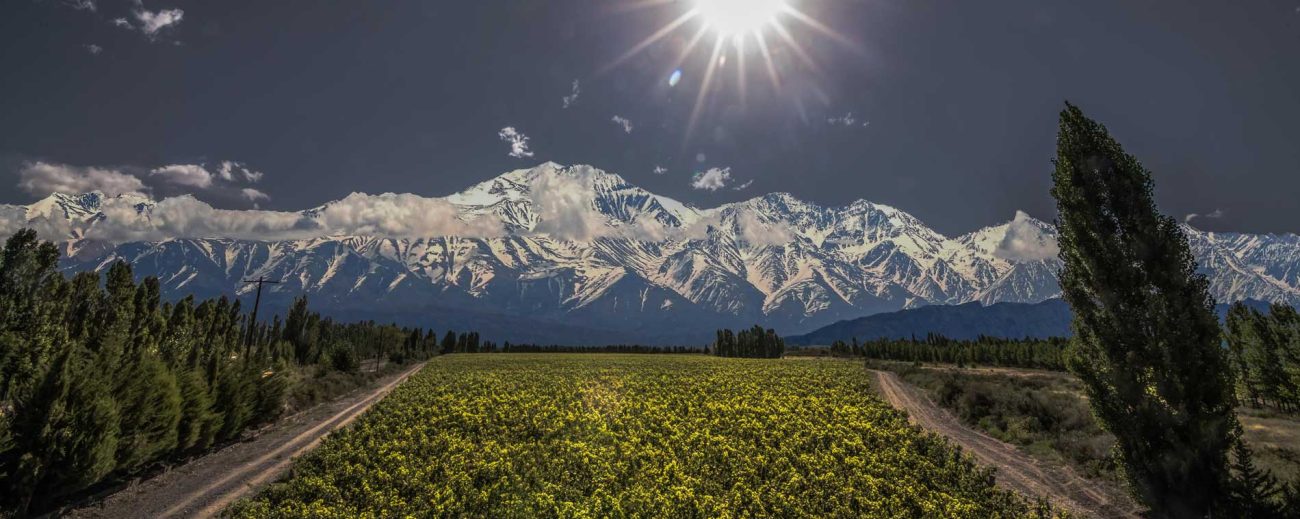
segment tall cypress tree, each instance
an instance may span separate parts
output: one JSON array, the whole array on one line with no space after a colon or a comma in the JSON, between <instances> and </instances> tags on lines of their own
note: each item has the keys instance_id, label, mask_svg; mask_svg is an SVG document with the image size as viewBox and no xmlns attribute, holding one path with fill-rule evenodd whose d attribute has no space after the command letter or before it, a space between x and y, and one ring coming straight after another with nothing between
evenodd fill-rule
<instances>
[{"instance_id":1,"label":"tall cypress tree","mask_svg":"<svg viewBox=\"0 0 1300 519\"><path fill-rule=\"evenodd\" d=\"M1247 359L1247 352L1257 348L1257 343L1260 339L1255 328L1251 309L1240 302L1235 302L1230 307L1226 317L1224 334L1237 374L1237 382L1245 396L1248 404L1256 407L1260 405L1260 390L1257 382L1258 378L1250 363Z\"/></svg>"},{"instance_id":2,"label":"tall cypress tree","mask_svg":"<svg viewBox=\"0 0 1300 519\"><path fill-rule=\"evenodd\" d=\"M43 329L50 319L43 315L42 304L50 295L52 277L60 277L56 271L58 251L51 243L38 241L35 231L21 230L8 239L0 255L0 401L9 399L17 389L24 389L36 383L41 371L50 361L52 345L49 340L57 340Z\"/></svg>"},{"instance_id":3,"label":"tall cypress tree","mask_svg":"<svg viewBox=\"0 0 1300 519\"><path fill-rule=\"evenodd\" d=\"M1249 312L1251 326L1255 333L1256 340L1248 343L1244 354L1251 373L1256 382L1261 399L1266 403L1284 409L1289 408L1292 395L1295 391L1285 370L1283 353L1285 348L1286 333L1278 324L1275 314L1265 315L1251 308Z\"/></svg>"},{"instance_id":4,"label":"tall cypress tree","mask_svg":"<svg viewBox=\"0 0 1300 519\"><path fill-rule=\"evenodd\" d=\"M1052 192L1058 204L1061 258L1065 264L1060 277L1063 296L1073 309L1074 353L1069 366L1083 381L1095 414L1115 437L1124 472L1137 496L1159 517L1206 517L1230 506L1231 480L1228 455L1238 438L1232 379L1205 277L1196 273L1196 265L1177 221L1156 211L1151 174L1132 156L1127 154L1101 125L1085 117L1077 107L1068 104L1061 116Z\"/></svg>"},{"instance_id":5,"label":"tall cypress tree","mask_svg":"<svg viewBox=\"0 0 1300 519\"><path fill-rule=\"evenodd\" d=\"M1283 373L1288 393L1287 397L1292 411L1300 407L1300 314L1294 307L1284 304L1274 303L1270 309L1270 317L1275 334L1279 342L1279 355L1281 360Z\"/></svg>"},{"instance_id":6,"label":"tall cypress tree","mask_svg":"<svg viewBox=\"0 0 1300 519\"><path fill-rule=\"evenodd\" d=\"M78 345L63 345L61 354L55 359L32 397L17 406L13 428L14 441L21 455L12 477L14 494L5 498L16 500L20 516L32 500L39 504L76 491L96 482L113 469L119 423L118 414L102 372L95 369L81 357L90 357Z\"/></svg>"},{"instance_id":7,"label":"tall cypress tree","mask_svg":"<svg viewBox=\"0 0 1300 519\"><path fill-rule=\"evenodd\" d=\"M162 361L150 355L138 353L126 359L114 392L121 420L117 456L118 469L126 471L132 471L172 450L177 446L178 424L181 418L182 398L175 375Z\"/></svg>"}]
</instances>

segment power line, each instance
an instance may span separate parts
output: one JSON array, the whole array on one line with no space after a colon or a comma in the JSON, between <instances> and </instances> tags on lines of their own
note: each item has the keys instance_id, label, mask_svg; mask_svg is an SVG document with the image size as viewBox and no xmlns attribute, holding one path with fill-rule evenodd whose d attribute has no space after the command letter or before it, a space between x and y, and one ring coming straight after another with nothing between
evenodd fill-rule
<instances>
[{"instance_id":1,"label":"power line","mask_svg":"<svg viewBox=\"0 0 1300 519\"><path fill-rule=\"evenodd\" d=\"M253 335L257 322L257 318L262 290L264 284L278 284L282 281L274 280L269 280L260 275L258 279L252 280L243 280L245 284L257 283L257 289L255 302L248 328L246 343L245 357L247 357L252 343Z\"/></svg>"}]
</instances>

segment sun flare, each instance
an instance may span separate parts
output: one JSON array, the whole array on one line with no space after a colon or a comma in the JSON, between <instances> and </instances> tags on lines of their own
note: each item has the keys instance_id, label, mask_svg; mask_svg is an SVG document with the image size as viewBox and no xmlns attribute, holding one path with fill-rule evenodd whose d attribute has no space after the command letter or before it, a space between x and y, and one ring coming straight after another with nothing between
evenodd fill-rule
<instances>
[{"instance_id":1,"label":"sun flare","mask_svg":"<svg viewBox=\"0 0 1300 519\"><path fill-rule=\"evenodd\" d=\"M775 22L779 16L789 8L785 0L695 0L695 8L706 25L720 35L737 37L747 34L754 33Z\"/></svg>"},{"instance_id":2,"label":"sun flare","mask_svg":"<svg viewBox=\"0 0 1300 519\"><path fill-rule=\"evenodd\" d=\"M597 74L605 74L660 42L676 46L676 59L663 69L669 88L676 88L686 75L682 69L692 55L707 56L702 71L696 70L694 77L700 78L694 106L683 133L683 146L691 138L695 126L708 99L714 95L712 87L720 69L726 67L729 55L735 64L727 68L735 70L738 99L741 106L746 104L748 75L746 57L761 58L762 66L775 91L783 91L786 75L801 73L813 77L820 76L820 68L802 43L807 36L795 33L796 28L809 29L831 39L856 52L860 52L859 44L842 35L802 9L800 0L626 0L633 10L669 6L686 9L600 69ZM687 31L686 36L673 37L680 31ZM800 100L794 101L802 113Z\"/></svg>"}]
</instances>

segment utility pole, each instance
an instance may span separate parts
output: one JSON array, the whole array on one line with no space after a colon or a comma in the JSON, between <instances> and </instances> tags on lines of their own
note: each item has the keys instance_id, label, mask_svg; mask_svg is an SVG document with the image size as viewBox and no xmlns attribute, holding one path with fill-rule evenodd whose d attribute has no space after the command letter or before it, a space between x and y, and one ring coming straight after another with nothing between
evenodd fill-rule
<instances>
[{"instance_id":1,"label":"utility pole","mask_svg":"<svg viewBox=\"0 0 1300 519\"><path fill-rule=\"evenodd\" d=\"M255 329L262 290L264 284L278 284L280 281L267 280L264 276L260 276L255 280L244 280L245 284L257 283L257 289L255 302L251 317L248 326L248 331L246 341L245 358L249 357L253 338L253 334Z\"/></svg>"}]
</instances>

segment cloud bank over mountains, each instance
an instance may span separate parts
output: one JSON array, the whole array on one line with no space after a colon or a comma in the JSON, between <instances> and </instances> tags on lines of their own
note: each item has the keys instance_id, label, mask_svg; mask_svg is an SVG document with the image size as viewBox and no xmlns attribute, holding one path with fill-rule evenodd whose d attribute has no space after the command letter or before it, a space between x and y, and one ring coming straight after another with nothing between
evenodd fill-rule
<instances>
[{"instance_id":1,"label":"cloud bank over mountains","mask_svg":"<svg viewBox=\"0 0 1300 519\"><path fill-rule=\"evenodd\" d=\"M653 197L656 203L674 208L661 214L626 215L626 219L613 218L598 204L602 194L626 182L620 177L586 166L567 168L550 163L528 170L518 170L455 195L443 198L391 193L373 195L359 192L305 211L285 211L220 209L190 194L152 200L141 178L121 171L36 162L26 165L19 186L31 194L47 194L47 198L29 206L0 206L0 234L7 235L22 227L36 228L43 238L58 241L71 237L116 243L176 239L296 240L344 236L419 238L438 236L496 238L512 235L539 236L563 241L588 242L608 237L653 242L706 239L711 229L729 226L746 245L773 246L791 242L798 235L789 223L763 214L748 201L703 211L641 190L638 196ZM151 169L143 177L172 185L203 190L220 183L252 183L263 175L235 161L222 161L215 169L193 164L173 164ZM1054 258L1057 250L1051 228L1019 211L992 254L1009 260L1024 261ZM732 178L727 169L713 169L697 175L695 182L719 190ZM255 204L271 197L253 187L241 187L237 196ZM503 205L526 211L523 223L502 218ZM85 206L103 216L78 219L68 206ZM488 210L477 206L483 197L499 198L510 187L518 191L492 202ZM522 179L527 185L501 184L504 178Z\"/></svg>"},{"instance_id":2,"label":"cloud bank over mountains","mask_svg":"<svg viewBox=\"0 0 1300 519\"><path fill-rule=\"evenodd\" d=\"M19 173L20 177L19 188L32 195L45 196L55 193L80 193L99 191L112 195L131 194L141 194L147 190L143 182L135 176L112 169L93 167L81 167L43 162L26 163Z\"/></svg>"},{"instance_id":3,"label":"cloud bank over mountains","mask_svg":"<svg viewBox=\"0 0 1300 519\"><path fill-rule=\"evenodd\" d=\"M286 281L275 289L280 305L296 294L309 294L326 310L352 315L359 311L417 322L450 313L497 324L516 319L510 340L625 341L660 334L659 341L702 340L718 326L746 326L757 322L795 333L842 319L932 304L1039 302L1059 295L1056 230L1020 211L1009 222L954 237L943 236L903 210L862 200L840 207L822 207L780 192L708 209L695 208L630 184L621 177L588 166L546 165L511 171L445 197L356 193L305 211L222 210L189 195L153 199L141 194L54 194L30 205L0 205L0 234L28 226L63 245L66 269L101 269L118 260L134 263L139 274L157 276L168 295L243 293L242 279L264 275ZM1247 299L1300 304L1300 237L1203 232L1185 226L1192 251L1211 280L1211 292L1220 302ZM560 327L557 335L541 336L538 319ZM218 167L213 184L225 181ZM591 335L597 328L613 335Z\"/></svg>"}]
</instances>

